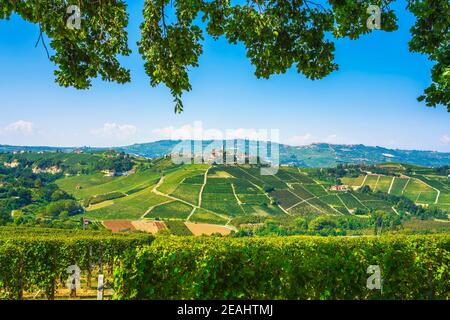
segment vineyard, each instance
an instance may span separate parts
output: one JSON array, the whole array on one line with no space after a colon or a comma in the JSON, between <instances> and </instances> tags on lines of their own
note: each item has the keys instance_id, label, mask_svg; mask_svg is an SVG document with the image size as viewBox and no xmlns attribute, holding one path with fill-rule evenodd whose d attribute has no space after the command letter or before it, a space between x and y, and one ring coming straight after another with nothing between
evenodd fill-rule
<instances>
[{"instance_id":1,"label":"vineyard","mask_svg":"<svg viewBox=\"0 0 450 320\"><path fill-rule=\"evenodd\" d=\"M151 245L140 248L122 260L116 274L116 298L121 299L430 299L450 299L450 235L432 236L341 238L300 237L272 238L264 237L251 239L191 238L157 238ZM370 290L366 287L367 269L371 265L380 266L382 278L382 290Z\"/></svg>"},{"instance_id":2,"label":"vineyard","mask_svg":"<svg viewBox=\"0 0 450 320\"><path fill-rule=\"evenodd\" d=\"M410 219L432 220L437 222L424 224L430 229L421 228L417 220L407 225L421 233L450 230L448 210L450 190L446 167L428 168L396 164L370 166L358 165L342 165L335 168L304 168L282 165L274 175L261 175L261 165L240 164L222 165L204 163L177 165L168 157L157 159L146 159L106 150L89 154L63 153L0 153L0 204L0 225L19 225L80 229L108 229L116 232L137 230L153 233L163 231L178 235L209 235L216 233L227 235L231 232L241 235L369 235L379 227L380 232L397 231L402 228L402 223ZM173 221L179 222L176 228L169 228Z\"/></svg>"},{"instance_id":3,"label":"vineyard","mask_svg":"<svg viewBox=\"0 0 450 320\"><path fill-rule=\"evenodd\" d=\"M76 264L81 268L82 287L95 289L97 275L102 272L111 282L113 299L450 299L450 235L365 237L348 238L299 236L289 237L228 238L216 237L170 237L164 236L153 238L140 234L109 233L105 232L15 228L1 227L0 232L0 297L4 299L66 299L71 297L60 295L66 290L67 267ZM370 290L366 287L367 269L371 265L379 266L382 278L382 290ZM172 227L188 229L183 224Z\"/></svg>"},{"instance_id":4,"label":"vineyard","mask_svg":"<svg viewBox=\"0 0 450 320\"><path fill-rule=\"evenodd\" d=\"M93 231L46 229L42 228L26 228L0 227L0 297L4 299L45 298L54 300L58 292L66 289L67 268L72 265L76 265L80 267L83 279L87 288L97 284L96 275L101 272L111 279L115 265L115 260L123 256L126 251L151 242L152 238L144 234L127 234Z\"/></svg>"}]
</instances>

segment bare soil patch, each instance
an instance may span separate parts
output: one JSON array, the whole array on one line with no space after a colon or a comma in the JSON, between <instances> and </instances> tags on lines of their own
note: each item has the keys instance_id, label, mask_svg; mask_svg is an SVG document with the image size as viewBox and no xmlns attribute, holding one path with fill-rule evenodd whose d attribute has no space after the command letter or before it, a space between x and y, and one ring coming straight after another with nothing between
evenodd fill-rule
<instances>
[{"instance_id":1,"label":"bare soil patch","mask_svg":"<svg viewBox=\"0 0 450 320\"><path fill-rule=\"evenodd\" d=\"M214 233L219 233L223 235L228 235L231 231L231 229L224 226L212 224L199 223L195 223L185 222L185 224L189 229L195 236L206 235L210 235Z\"/></svg>"}]
</instances>

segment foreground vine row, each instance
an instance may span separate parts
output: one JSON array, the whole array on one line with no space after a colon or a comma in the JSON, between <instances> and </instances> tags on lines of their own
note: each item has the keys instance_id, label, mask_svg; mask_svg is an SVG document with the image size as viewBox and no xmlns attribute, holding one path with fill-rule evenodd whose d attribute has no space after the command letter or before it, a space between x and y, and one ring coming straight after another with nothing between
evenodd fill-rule
<instances>
[{"instance_id":1,"label":"foreground vine row","mask_svg":"<svg viewBox=\"0 0 450 320\"><path fill-rule=\"evenodd\" d=\"M67 266L77 264L88 278L92 276L92 265L101 261L107 273L113 277L114 298L119 299L450 299L450 234L434 235L366 237L313 237L309 236L240 238L159 236L155 239L141 234L113 234L102 232L15 228L0 228L0 294L3 299L22 299L24 292L43 291L48 299L55 299L55 290L64 283L59 280L67 278ZM378 290L367 288L369 266L377 266L381 272L382 289Z\"/></svg>"}]
</instances>

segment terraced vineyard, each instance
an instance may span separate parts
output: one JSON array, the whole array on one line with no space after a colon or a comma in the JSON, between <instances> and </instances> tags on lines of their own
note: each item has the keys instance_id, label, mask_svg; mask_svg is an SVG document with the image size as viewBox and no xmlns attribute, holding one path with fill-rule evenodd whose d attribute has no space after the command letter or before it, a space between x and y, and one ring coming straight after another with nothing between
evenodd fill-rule
<instances>
[{"instance_id":1,"label":"terraced vineyard","mask_svg":"<svg viewBox=\"0 0 450 320\"><path fill-rule=\"evenodd\" d=\"M409 175L391 176L375 174L367 174L369 175L352 178L346 177L342 179L343 183L347 184L355 189L365 185L369 186L374 191L380 191L398 196L402 195L421 205L433 205L446 210L450 209L450 179L444 176L416 174Z\"/></svg>"},{"instance_id":2,"label":"terraced vineyard","mask_svg":"<svg viewBox=\"0 0 450 320\"><path fill-rule=\"evenodd\" d=\"M357 214L361 217L368 217L367 213L379 210L392 214L398 214L391 200L378 196L376 192L406 197L421 205L431 205L446 209L450 208L448 179L438 176L420 174L407 176L401 173L394 176L370 173L363 175L343 176L341 182L351 187L349 191L331 189L335 182L320 175L320 169L303 169L295 167L280 167L276 175L261 175L260 168L248 165L220 165L200 164L169 167L169 162L156 161L153 165L126 176L110 177L100 173L70 176L57 180L58 186L78 199L85 206L86 212L82 215L95 221L116 220L136 221L142 219L185 222L187 227L193 223L219 225L232 230L239 228L238 217L253 217L260 222L271 217L278 219L294 219L298 217L323 216L351 216ZM369 186L373 192L356 192L361 186Z\"/></svg>"},{"instance_id":3,"label":"terraced vineyard","mask_svg":"<svg viewBox=\"0 0 450 320\"><path fill-rule=\"evenodd\" d=\"M234 216L249 215L263 216L284 214L299 215L307 213L339 215L340 214L350 214L357 208L365 207L364 203L372 199L358 199L350 194L329 191L329 185L314 180L298 169L289 167L283 168L274 176L264 176L260 174L259 169L248 166L230 166L186 165L165 175L149 170L140 171L125 177L106 177L99 173L88 175L81 175L63 178L56 182L64 190L74 195L77 199L85 201L90 198L119 192L124 193L122 197L87 206L86 217L99 220L147 218L154 219L176 219L195 222L206 222L226 225ZM377 203L377 207L389 208L389 204Z\"/></svg>"}]
</instances>

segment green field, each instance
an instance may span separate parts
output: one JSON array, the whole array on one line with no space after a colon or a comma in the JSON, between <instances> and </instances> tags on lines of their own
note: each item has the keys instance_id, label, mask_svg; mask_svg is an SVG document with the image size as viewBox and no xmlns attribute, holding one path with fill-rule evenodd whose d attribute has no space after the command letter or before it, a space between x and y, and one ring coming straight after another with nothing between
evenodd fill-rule
<instances>
[{"instance_id":1,"label":"green field","mask_svg":"<svg viewBox=\"0 0 450 320\"><path fill-rule=\"evenodd\" d=\"M379 176L375 175L368 175L364 183L364 185L368 185L371 189L371 190L375 190L379 179Z\"/></svg>"},{"instance_id":2,"label":"green field","mask_svg":"<svg viewBox=\"0 0 450 320\"><path fill-rule=\"evenodd\" d=\"M376 188L372 191L377 191L388 192L391 184L392 182L393 177L389 176L380 176L380 177L377 184L376 183Z\"/></svg>"},{"instance_id":3,"label":"green field","mask_svg":"<svg viewBox=\"0 0 450 320\"><path fill-rule=\"evenodd\" d=\"M170 195L186 201L195 205L198 205L199 194L201 189L201 185L196 184L192 184L180 183L176 188Z\"/></svg>"},{"instance_id":4,"label":"green field","mask_svg":"<svg viewBox=\"0 0 450 320\"><path fill-rule=\"evenodd\" d=\"M151 187L141 191L117 200L108 201L108 205L95 210L88 211L84 216L88 218L103 220L126 219L132 219L130 220L138 219L145 214L146 211L151 207L170 200L168 198L152 193Z\"/></svg>"},{"instance_id":5,"label":"green field","mask_svg":"<svg viewBox=\"0 0 450 320\"><path fill-rule=\"evenodd\" d=\"M426 205L435 204L436 199L438 194L437 190L439 190L440 194L437 205L445 209L445 205L450 204L450 197L449 199L450 190L448 187L448 178L436 177L420 175L409 177L398 177L378 175L368 175L363 185L369 185L373 191L381 191L399 196L403 195L407 197L418 204L424 204ZM345 183L353 187L359 187L365 176L360 176L356 178L344 178Z\"/></svg>"},{"instance_id":6,"label":"green field","mask_svg":"<svg viewBox=\"0 0 450 320\"><path fill-rule=\"evenodd\" d=\"M160 174L149 170L139 171L128 176L114 177L108 177L104 176L100 173L89 175L81 175L63 178L57 181L58 186L65 191L73 195L78 199L86 199L92 196L115 192L132 193L137 190L146 188L156 183L160 176Z\"/></svg>"},{"instance_id":7,"label":"green field","mask_svg":"<svg viewBox=\"0 0 450 320\"><path fill-rule=\"evenodd\" d=\"M391 189L391 194L397 195L398 196L402 195L405 188L409 182L410 179L408 178L403 178L395 177L392 188Z\"/></svg>"},{"instance_id":8,"label":"green field","mask_svg":"<svg viewBox=\"0 0 450 320\"><path fill-rule=\"evenodd\" d=\"M174 192L180 183L181 183L186 179L204 174L208 167L207 165L190 165L188 166L184 166L177 170L171 173L164 177L164 181L158 188L159 191L168 194L170 194Z\"/></svg>"},{"instance_id":9,"label":"green field","mask_svg":"<svg viewBox=\"0 0 450 320\"><path fill-rule=\"evenodd\" d=\"M186 220L194 208L189 205L179 201L174 201L168 203L162 204L153 208L150 212L145 215L145 218L152 218L169 219L173 219Z\"/></svg>"},{"instance_id":10,"label":"green field","mask_svg":"<svg viewBox=\"0 0 450 320\"><path fill-rule=\"evenodd\" d=\"M189 221L203 223L207 223L223 225L227 223L229 221L218 215L204 209L198 208L198 210L197 208L191 217L190 217Z\"/></svg>"},{"instance_id":11,"label":"green field","mask_svg":"<svg viewBox=\"0 0 450 320\"><path fill-rule=\"evenodd\" d=\"M126 197L98 203L89 207L86 216L97 220L114 219L137 219L145 215L145 218L175 219L220 224L224 225L233 217L244 216L311 215L352 215L357 208L364 211L381 210L394 213L391 204L371 193L331 191L330 187L333 183L314 175L319 171L315 169L300 169L293 167L281 167L275 176L262 176L259 169L248 165L235 166L204 165L186 165L169 169L160 180L161 172L156 173L151 170L140 171L127 177L106 177L100 174L82 175L64 178L57 181L59 186L79 199L109 192L124 192ZM376 192L380 191L400 196L404 195L419 204L434 205L437 194L436 187L440 187L441 192L437 206L446 210L450 205L450 197L448 191L448 182L441 177L423 175L411 178L388 175L371 174L366 176L344 177L340 180L354 188L358 188L363 182ZM145 189L129 194L129 190L138 190L143 187Z\"/></svg>"}]
</instances>

